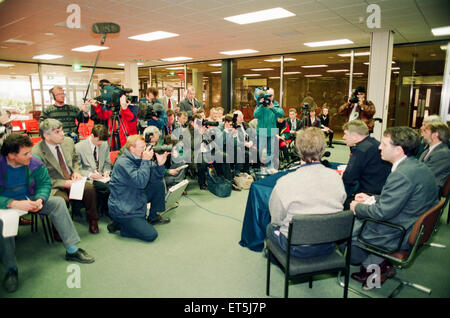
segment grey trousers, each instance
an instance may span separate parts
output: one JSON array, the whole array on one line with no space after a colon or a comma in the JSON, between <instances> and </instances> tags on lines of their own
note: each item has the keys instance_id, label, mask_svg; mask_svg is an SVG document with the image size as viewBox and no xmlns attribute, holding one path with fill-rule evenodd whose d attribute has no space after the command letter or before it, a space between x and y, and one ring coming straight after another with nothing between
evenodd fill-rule
<instances>
[{"instance_id":1,"label":"grey trousers","mask_svg":"<svg viewBox=\"0 0 450 318\"><path fill-rule=\"evenodd\" d=\"M38 213L42 215L48 215L50 219L63 241L65 248L67 248L79 242L80 239L69 214L65 201L61 197L51 196ZM13 267L17 267L17 264L15 254L15 237L9 237L5 238L1 235L3 228L3 224L0 220L0 258L6 269Z\"/></svg>"}]
</instances>

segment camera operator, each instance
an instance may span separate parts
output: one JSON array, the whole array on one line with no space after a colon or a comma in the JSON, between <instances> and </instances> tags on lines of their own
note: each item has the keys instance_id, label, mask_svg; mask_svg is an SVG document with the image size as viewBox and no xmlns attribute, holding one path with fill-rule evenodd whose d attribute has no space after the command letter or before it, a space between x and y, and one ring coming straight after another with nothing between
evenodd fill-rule
<instances>
[{"instance_id":1,"label":"camera operator","mask_svg":"<svg viewBox=\"0 0 450 318\"><path fill-rule=\"evenodd\" d=\"M264 147L266 149L268 160L265 167L261 169L261 173L272 174L278 170L273 166L276 163L278 168L278 163L274 161L278 161L278 158L274 157L274 152L278 152L273 148L279 146L275 136L278 134L277 119L284 116L284 112L277 101L274 100L274 90L271 88L257 88L255 91L255 97L257 104L257 106L254 112L254 116L257 120L258 153L261 156Z\"/></svg>"},{"instance_id":2,"label":"camera operator","mask_svg":"<svg viewBox=\"0 0 450 318\"><path fill-rule=\"evenodd\" d=\"M57 85L49 90L50 95L53 96L54 104L45 108L42 112L38 123L42 123L45 119L50 118L58 120L62 123L62 128L65 135L71 137L76 143L78 134L76 120L79 122L87 122L89 119L89 115L87 114L88 110L85 104L83 104L81 109L75 106L65 104L65 95L63 87Z\"/></svg>"},{"instance_id":3,"label":"camera operator","mask_svg":"<svg viewBox=\"0 0 450 318\"><path fill-rule=\"evenodd\" d=\"M183 111L181 112L178 113L180 114L177 114L176 120L179 125L183 128L187 128L188 126L188 116L187 112Z\"/></svg>"},{"instance_id":4,"label":"camera operator","mask_svg":"<svg viewBox=\"0 0 450 318\"><path fill-rule=\"evenodd\" d=\"M366 90L363 86L358 86L355 90L352 96L348 99L347 103L345 103L339 107L338 112L341 115L347 116L348 120L346 121L351 121L357 119L359 119L365 122L369 129L369 133L373 132L374 124L373 116L374 116L376 110L374 104L370 101L366 101Z\"/></svg>"},{"instance_id":5,"label":"camera operator","mask_svg":"<svg viewBox=\"0 0 450 318\"><path fill-rule=\"evenodd\" d=\"M161 154L155 153L151 145L147 145L143 136L139 135L134 135L128 137L123 154L115 162L110 183L110 195L108 203L110 216L114 221L107 226L109 232L113 233L120 230L120 236L135 238L148 242L154 241L158 234L153 225L170 223L170 219L161 217L157 212L165 211L165 189L162 180L164 173L164 164L167 158L168 153ZM151 205L148 217L146 217L148 201ZM156 156L156 162L151 160Z\"/></svg>"},{"instance_id":6,"label":"camera operator","mask_svg":"<svg viewBox=\"0 0 450 318\"><path fill-rule=\"evenodd\" d=\"M225 153L228 160L223 162L230 162L231 156L233 156L233 161L235 169L235 175L237 175L241 172L249 173L249 151L246 147L246 145L250 145L245 141L245 137L240 139L240 131L242 127L238 125L235 119L239 116L237 115L225 115L224 119L223 142L224 146L223 147Z\"/></svg>"},{"instance_id":7,"label":"camera operator","mask_svg":"<svg viewBox=\"0 0 450 318\"><path fill-rule=\"evenodd\" d=\"M167 120L168 121L166 112L162 103L158 98L158 91L155 87L151 87L146 90L146 98L147 102L146 109L139 112L139 116L140 131L142 131L147 127L152 126L156 126L161 132L167 124Z\"/></svg>"},{"instance_id":8,"label":"camera operator","mask_svg":"<svg viewBox=\"0 0 450 318\"><path fill-rule=\"evenodd\" d=\"M189 120L191 120L194 114L199 110L203 110L203 107L201 103L195 97L195 89L193 86L189 86L187 90L186 98L181 101L179 105L180 107L180 111L186 111L188 115Z\"/></svg>"}]
</instances>

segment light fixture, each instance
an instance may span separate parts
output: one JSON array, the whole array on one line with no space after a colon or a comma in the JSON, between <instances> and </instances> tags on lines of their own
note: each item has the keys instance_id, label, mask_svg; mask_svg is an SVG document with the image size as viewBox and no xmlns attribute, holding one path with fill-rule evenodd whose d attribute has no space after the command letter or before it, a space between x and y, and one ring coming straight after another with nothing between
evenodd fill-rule
<instances>
[{"instance_id":1,"label":"light fixture","mask_svg":"<svg viewBox=\"0 0 450 318\"><path fill-rule=\"evenodd\" d=\"M327 70L326 72L332 73L345 72L349 72L349 70L347 69L338 69L334 70Z\"/></svg>"},{"instance_id":2,"label":"light fixture","mask_svg":"<svg viewBox=\"0 0 450 318\"><path fill-rule=\"evenodd\" d=\"M88 46L79 47L72 49L72 51L83 52L89 53L91 52L95 52L97 51L109 49L109 47L93 45L86 45Z\"/></svg>"},{"instance_id":3,"label":"light fixture","mask_svg":"<svg viewBox=\"0 0 450 318\"><path fill-rule=\"evenodd\" d=\"M0 63L0 67L13 67L14 65L15 64L5 63Z\"/></svg>"},{"instance_id":4,"label":"light fixture","mask_svg":"<svg viewBox=\"0 0 450 318\"><path fill-rule=\"evenodd\" d=\"M435 36L439 36L450 35L450 26L446 26L444 27L434 28L431 30L433 35Z\"/></svg>"},{"instance_id":5,"label":"light fixture","mask_svg":"<svg viewBox=\"0 0 450 318\"><path fill-rule=\"evenodd\" d=\"M243 76L248 77L262 76L260 75L262 74L243 74Z\"/></svg>"},{"instance_id":6,"label":"light fixture","mask_svg":"<svg viewBox=\"0 0 450 318\"><path fill-rule=\"evenodd\" d=\"M370 52L358 52L354 53L354 56L366 56L370 55ZM345 53L343 54L338 54L338 56L345 57L350 57L351 55L351 53Z\"/></svg>"},{"instance_id":7,"label":"light fixture","mask_svg":"<svg viewBox=\"0 0 450 318\"><path fill-rule=\"evenodd\" d=\"M354 42L348 39L337 39L339 40L322 41L316 42L312 42L304 43L304 45L311 47L331 46L335 45L352 44L354 43Z\"/></svg>"},{"instance_id":8,"label":"light fixture","mask_svg":"<svg viewBox=\"0 0 450 318\"><path fill-rule=\"evenodd\" d=\"M45 60L49 60L61 58L64 57L61 55L47 54L43 54L41 55L37 55L32 58L33 59Z\"/></svg>"},{"instance_id":9,"label":"light fixture","mask_svg":"<svg viewBox=\"0 0 450 318\"><path fill-rule=\"evenodd\" d=\"M253 71L270 71L275 69L272 68L261 68L257 69L250 69Z\"/></svg>"},{"instance_id":10,"label":"light fixture","mask_svg":"<svg viewBox=\"0 0 450 318\"><path fill-rule=\"evenodd\" d=\"M275 8L257 11L224 18L226 20L234 23L241 24L248 24L258 22L271 20L278 19L295 16L295 14L291 12L280 7Z\"/></svg>"},{"instance_id":11,"label":"light fixture","mask_svg":"<svg viewBox=\"0 0 450 318\"><path fill-rule=\"evenodd\" d=\"M123 63L119 63L118 66L125 66L125 64Z\"/></svg>"},{"instance_id":12,"label":"light fixture","mask_svg":"<svg viewBox=\"0 0 450 318\"><path fill-rule=\"evenodd\" d=\"M229 55L235 55L244 54L255 53L260 52L252 49L241 49L243 50L226 51L220 52L220 54Z\"/></svg>"},{"instance_id":13,"label":"light fixture","mask_svg":"<svg viewBox=\"0 0 450 318\"><path fill-rule=\"evenodd\" d=\"M129 37L128 38L130 39L148 42L148 41L152 41L157 40L168 38L179 36L179 34L162 31L154 31L156 32L152 32L144 34L137 35Z\"/></svg>"},{"instance_id":14,"label":"light fixture","mask_svg":"<svg viewBox=\"0 0 450 318\"><path fill-rule=\"evenodd\" d=\"M280 79L279 75L278 77L269 77L269 79Z\"/></svg>"},{"instance_id":15,"label":"light fixture","mask_svg":"<svg viewBox=\"0 0 450 318\"><path fill-rule=\"evenodd\" d=\"M221 71L214 71L210 73L214 74L220 74L223 72Z\"/></svg>"},{"instance_id":16,"label":"light fixture","mask_svg":"<svg viewBox=\"0 0 450 318\"><path fill-rule=\"evenodd\" d=\"M308 75L304 75L304 77L319 77L323 75L320 74L312 74Z\"/></svg>"},{"instance_id":17,"label":"light fixture","mask_svg":"<svg viewBox=\"0 0 450 318\"><path fill-rule=\"evenodd\" d=\"M301 74L301 72L297 71L291 71L289 72L285 72L282 74L286 75L299 74Z\"/></svg>"},{"instance_id":18,"label":"light fixture","mask_svg":"<svg viewBox=\"0 0 450 318\"><path fill-rule=\"evenodd\" d=\"M164 58L160 59L163 61L172 62L178 61L187 60L193 59L190 57L172 57L170 58Z\"/></svg>"},{"instance_id":19,"label":"light fixture","mask_svg":"<svg viewBox=\"0 0 450 318\"><path fill-rule=\"evenodd\" d=\"M328 65L305 65L300 67L304 68L315 68L328 67Z\"/></svg>"},{"instance_id":20,"label":"light fixture","mask_svg":"<svg viewBox=\"0 0 450 318\"><path fill-rule=\"evenodd\" d=\"M208 64L209 66L214 67L220 67L223 65L220 63L214 63L212 64Z\"/></svg>"},{"instance_id":21,"label":"light fixture","mask_svg":"<svg viewBox=\"0 0 450 318\"><path fill-rule=\"evenodd\" d=\"M400 67L392 67L391 70L400 70Z\"/></svg>"},{"instance_id":22,"label":"light fixture","mask_svg":"<svg viewBox=\"0 0 450 318\"><path fill-rule=\"evenodd\" d=\"M263 61L270 62L281 62L281 58L275 58L277 59L271 59L265 60ZM285 62L290 61L294 61L297 59L293 58L284 58L283 62L284 61Z\"/></svg>"},{"instance_id":23,"label":"light fixture","mask_svg":"<svg viewBox=\"0 0 450 318\"><path fill-rule=\"evenodd\" d=\"M364 75L364 73L353 73L353 75ZM351 74L349 73L344 74L348 76Z\"/></svg>"},{"instance_id":24,"label":"light fixture","mask_svg":"<svg viewBox=\"0 0 450 318\"><path fill-rule=\"evenodd\" d=\"M178 67L173 67L165 68L168 70L179 70L184 69L184 66L180 66Z\"/></svg>"}]
</instances>

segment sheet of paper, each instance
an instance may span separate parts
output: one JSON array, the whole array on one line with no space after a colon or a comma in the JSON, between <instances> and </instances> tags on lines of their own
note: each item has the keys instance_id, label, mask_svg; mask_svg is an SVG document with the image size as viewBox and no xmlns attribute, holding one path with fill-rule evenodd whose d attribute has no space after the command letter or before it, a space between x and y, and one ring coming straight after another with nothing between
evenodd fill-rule
<instances>
[{"instance_id":1,"label":"sheet of paper","mask_svg":"<svg viewBox=\"0 0 450 318\"><path fill-rule=\"evenodd\" d=\"M21 210L13 209L1 209L0 212L0 220L1 218L3 224L2 235L4 237L9 237L16 236L18 232L19 221L19 217L28 213L29 212Z\"/></svg>"},{"instance_id":2,"label":"sheet of paper","mask_svg":"<svg viewBox=\"0 0 450 318\"><path fill-rule=\"evenodd\" d=\"M376 200L374 196L371 196L367 198L364 202L364 204L370 205L374 205L376 202Z\"/></svg>"},{"instance_id":3,"label":"sheet of paper","mask_svg":"<svg viewBox=\"0 0 450 318\"><path fill-rule=\"evenodd\" d=\"M105 177L95 180L101 182L105 183L108 183L110 181L110 177Z\"/></svg>"},{"instance_id":4,"label":"sheet of paper","mask_svg":"<svg viewBox=\"0 0 450 318\"><path fill-rule=\"evenodd\" d=\"M87 179L87 177L84 177L78 181L73 183L70 190L69 199L80 200L82 200L84 191L85 183Z\"/></svg>"}]
</instances>

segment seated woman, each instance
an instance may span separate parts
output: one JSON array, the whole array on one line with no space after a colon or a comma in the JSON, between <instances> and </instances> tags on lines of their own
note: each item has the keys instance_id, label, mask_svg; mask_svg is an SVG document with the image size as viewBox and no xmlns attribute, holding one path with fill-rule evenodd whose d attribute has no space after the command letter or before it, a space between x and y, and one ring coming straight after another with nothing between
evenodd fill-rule
<instances>
[{"instance_id":1,"label":"seated woman","mask_svg":"<svg viewBox=\"0 0 450 318\"><path fill-rule=\"evenodd\" d=\"M343 204L346 198L346 194L343 182L338 173L322 165L319 160L326 146L324 133L319 128L311 127L297 132L296 144L301 160L301 164L297 170L282 177L278 180L272 192L269 202L269 208L272 222L267 229L267 236L277 241L281 248L286 251L289 223L294 215L311 214L329 214L343 211ZM291 246L291 255L297 257L311 257L331 254L335 248L335 242L315 245L301 245Z\"/></svg>"}]
</instances>

